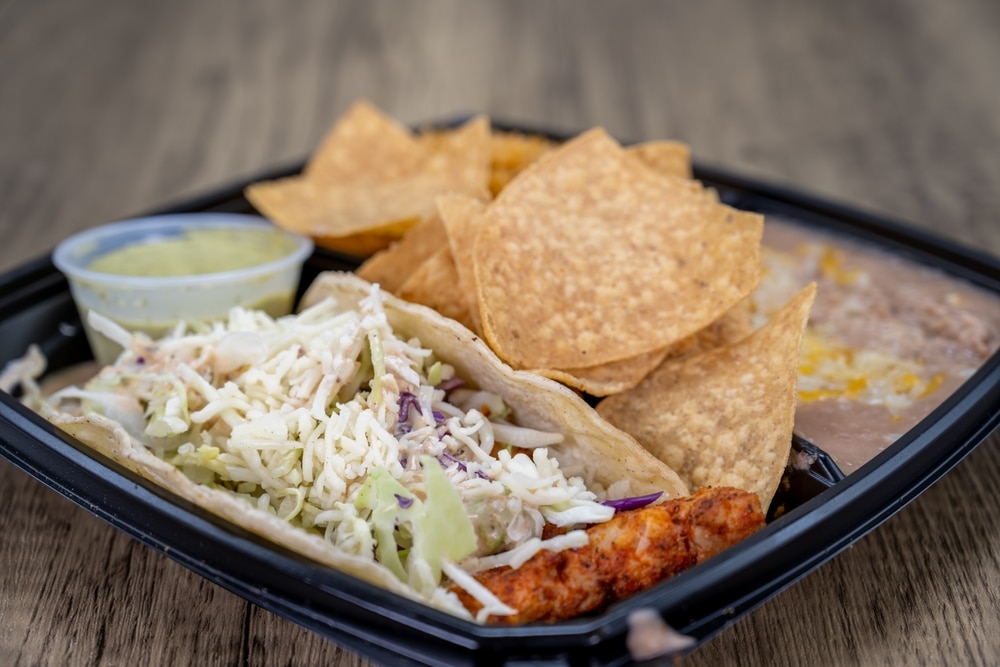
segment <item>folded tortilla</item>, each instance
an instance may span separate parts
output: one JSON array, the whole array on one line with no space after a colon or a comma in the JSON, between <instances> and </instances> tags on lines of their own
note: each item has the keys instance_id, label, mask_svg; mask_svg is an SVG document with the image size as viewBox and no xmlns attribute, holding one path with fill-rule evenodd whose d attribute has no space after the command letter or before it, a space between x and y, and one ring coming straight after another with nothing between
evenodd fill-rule
<instances>
[{"instance_id":1,"label":"folded tortilla","mask_svg":"<svg viewBox=\"0 0 1000 667\"><path fill-rule=\"evenodd\" d=\"M638 495L662 491L664 499L688 494L688 489L673 470L644 449L630 436L607 423L573 391L556 382L529 372L515 371L505 364L471 331L432 310L384 294L384 308L394 331L419 338L423 346L432 350L438 358L454 366L458 375L481 389L500 395L514 411L518 425L564 434L564 441L548 449L563 469L580 469L587 486L599 494L612 485L624 495ZM73 416L52 413L48 418L62 429L128 469L235 524L309 558L405 596L423 600L385 568L371 560L343 552L319 536L288 523L274 515L257 509L234 494L194 483L175 466L159 458L129 436L121 424L101 416ZM352 274L330 273L321 275L303 296L303 308L331 296L345 309L355 309L370 292L372 285ZM622 481L630 482L623 490Z\"/></svg>"}]
</instances>

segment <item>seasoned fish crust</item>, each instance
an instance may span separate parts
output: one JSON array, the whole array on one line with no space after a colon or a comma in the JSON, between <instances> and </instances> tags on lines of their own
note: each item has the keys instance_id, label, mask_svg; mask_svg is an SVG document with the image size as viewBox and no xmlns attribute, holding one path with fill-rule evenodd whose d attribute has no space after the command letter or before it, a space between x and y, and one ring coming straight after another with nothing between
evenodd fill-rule
<instances>
[{"instance_id":1,"label":"seasoned fish crust","mask_svg":"<svg viewBox=\"0 0 1000 667\"><path fill-rule=\"evenodd\" d=\"M764 525L765 519L756 494L728 487L705 487L691 496L670 500L658 505L617 513L610 521L587 528L589 541L586 546L560 552L541 551L517 569L501 567L478 574L476 579L507 605L519 611L515 616L490 616L488 623L519 624L536 621L556 621L576 617L638 592L701 562L753 534ZM482 605L456 586L452 586L466 608L475 613Z\"/></svg>"}]
</instances>

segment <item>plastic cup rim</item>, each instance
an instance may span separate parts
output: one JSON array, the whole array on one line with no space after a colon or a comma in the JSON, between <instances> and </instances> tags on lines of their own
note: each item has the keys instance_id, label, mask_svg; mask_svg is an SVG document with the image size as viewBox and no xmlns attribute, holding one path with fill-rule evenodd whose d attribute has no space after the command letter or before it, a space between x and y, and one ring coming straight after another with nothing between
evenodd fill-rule
<instances>
[{"instance_id":1,"label":"plastic cup rim","mask_svg":"<svg viewBox=\"0 0 1000 667\"><path fill-rule=\"evenodd\" d=\"M138 217L105 224L82 231L67 238L58 244L52 254L53 264L69 279L77 282L104 285L116 288L149 289L166 289L187 287L193 285L206 286L243 281L278 272L296 264L301 264L313 252L314 244L310 238L277 227L263 218L249 215L228 213L191 213L187 214L172 214ZM289 253L275 260L241 269L183 276L131 276L94 271L83 266L70 254L73 250L88 242L97 242L106 237L144 225L148 226L151 231L158 228L191 228L195 229L240 227L276 231L295 241L295 245Z\"/></svg>"}]
</instances>

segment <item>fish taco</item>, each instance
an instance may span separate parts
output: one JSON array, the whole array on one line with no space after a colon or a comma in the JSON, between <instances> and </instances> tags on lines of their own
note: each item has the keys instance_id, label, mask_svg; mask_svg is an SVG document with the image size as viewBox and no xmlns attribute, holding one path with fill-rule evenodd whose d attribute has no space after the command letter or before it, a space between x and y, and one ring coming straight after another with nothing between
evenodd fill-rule
<instances>
[{"instance_id":1,"label":"fish taco","mask_svg":"<svg viewBox=\"0 0 1000 667\"><path fill-rule=\"evenodd\" d=\"M574 552L587 556L588 527L608 524L644 504L664 507L693 491L664 463L605 421L575 392L551 380L506 366L473 332L427 308L402 301L352 274L326 273L307 290L299 313L275 320L260 312L235 308L226 320L192 330L182 327L159 341L132 334L95 315L90 324L122 345L126 352L82 386L65 387L45 397L31 379L21 380L26 402L62 429L135 472L238 525L326 565L455 614L483 622L551 620L592 610L619 596L607 580L594 581L604 596L573 604L569 611L535 610L527 614L486 584L488 572L509 572L526 562ZM725 543L707 545L697 557L705 557L756 530L763 521L755 496L745 493L735 500L738 529L727 528Z\"/></svg>"}]
</instances>

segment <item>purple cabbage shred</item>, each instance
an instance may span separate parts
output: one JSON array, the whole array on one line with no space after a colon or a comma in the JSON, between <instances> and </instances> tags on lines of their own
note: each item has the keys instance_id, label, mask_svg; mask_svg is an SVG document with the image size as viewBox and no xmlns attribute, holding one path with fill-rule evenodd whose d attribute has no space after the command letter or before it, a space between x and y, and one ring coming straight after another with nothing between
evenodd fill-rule
<instances>
[{"instance_id":1,"label":"purple cabbage shred","mask_svg":"<svg viewBox=\"0 0 1000 667\"><path fill-rule=\"evenodd\" d=\"M464 386L464 381L458 377L452 377L439 383L436 388L444 391L446 395L455 389Z\"/></svg>"},{"instance_id":2,"label":"purple cabbage shred","mask_svg":"<svg viewBox=\"0 0 1000 667\"><path fill-rule=\"evenodd\" d=\"M458 468L463 471L467 471L466 465L447 451L445 451L437 458L443 467L447 468L451 463L457 464Z\"/></svg>"},{"instance_id":3,"label":"purple cabbage shred","mask_svg":"<svg viewBox=\"0 0 1000 667\"><path fill-rule=\"evenodd\" d=\"M396 498L400 508L405 509L409 508L413 502L413 498L409 498L398 494L394 494L395 498Z\"/></svg>"},{"instance_id":4,"label":"purple cabbage shred","mask_svg":"<svg viewBox=\"0 0 1000 667\"><path fill-rule=\"evenodd\" d=\"M399 401L399 422L406 422L409 417L409 413L411 406L419 415L421 412L419 401L413 393L406 391L400 392Z\"/></svg>"},{"instance_id":5,"label":"purple cabbage shred","mask_svg":"<svg viewBox=\"0 0 1000 667\"><path fill-rule=\"evenodd\" d=\"M601 504L612 507L617 511L625 511L637 509L647 506L654 502L662 496L664 492L657 492L655 493L641 496L611 500L604 500Z\"/></svg>"}]
</instances>

